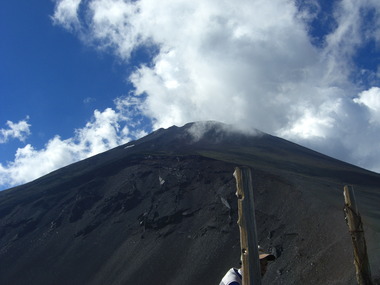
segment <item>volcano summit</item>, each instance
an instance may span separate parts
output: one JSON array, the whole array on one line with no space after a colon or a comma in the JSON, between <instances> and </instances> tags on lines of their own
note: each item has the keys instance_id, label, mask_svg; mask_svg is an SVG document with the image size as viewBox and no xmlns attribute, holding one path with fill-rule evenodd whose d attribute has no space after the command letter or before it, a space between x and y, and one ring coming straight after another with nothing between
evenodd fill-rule
<instances>
[{"instance_id":1,"label":"volcano summit","mask_svg":"<svg viewBox=\"0 0 380 285\"><path fill-rule=\"evenodd\" d=\"M158 130L143 138L55 171L30 183L0 192L0 284L146 284L169 285L218 284L229 267L238 266L240 255L239 232L237 224L237 204L235 180L232 175L235 166L246 165L252 169L259 243L262 247L276 256L276 261L270 265L262 284L356 284L351 241L343 212L343 185L354 185L360 212L364 222L369 256L373 275L380 276L380 175L336 160L282 139L259 132L248 134L230 130L229 126L214 122L200 122Z\"/></svg>"}]
</instances>

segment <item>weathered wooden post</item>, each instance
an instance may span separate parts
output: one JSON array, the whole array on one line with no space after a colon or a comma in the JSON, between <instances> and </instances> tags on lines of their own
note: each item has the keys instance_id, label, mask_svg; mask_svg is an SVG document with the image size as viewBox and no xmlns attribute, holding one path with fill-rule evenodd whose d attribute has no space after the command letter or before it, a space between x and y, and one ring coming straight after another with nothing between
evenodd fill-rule
<instances>
[{"instance_id":1,"label":"weathered wooden post","mask_svg":"<svg viewBox=\"0 0 380 285\"><path fill-rule=\"evenodd\" d=\"M234 176L236 180L237 190L236 194L238 198L238 223L240 231L241 256L242 266L242 277L243 285L261 285L261 274L258 247L258 241L256 231L256 225L254 203L252 181L250 168L246 167L236 167L235 169Z\"/></svg>"},{"instance_id":2,"label":"weathered wooden post","mask_svg":"<svg viewBox=\"0 0 380 285\"><path fill-rule=\"evenodd\" d=\"M344 208L346 220L350 232L353 245L354 261L355 266L356 270L356 274L357 280L359 285L372 285L371 275L365 239L363 226L360 214L358 210L355 198L353 187L348 185L344 186L344 190L345 208Z\"/></svg>"}]
</instances>

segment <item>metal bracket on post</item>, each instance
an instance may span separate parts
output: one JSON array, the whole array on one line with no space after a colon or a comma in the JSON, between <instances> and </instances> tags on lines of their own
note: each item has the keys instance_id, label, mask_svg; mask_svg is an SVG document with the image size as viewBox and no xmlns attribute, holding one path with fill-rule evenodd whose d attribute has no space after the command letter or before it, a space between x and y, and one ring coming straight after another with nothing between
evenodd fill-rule
<instances>
[{"instance_id":1,"label":"metal bracket on post","mask_svg":"<svg viewBox=\"0 0 380 285\"><path fill-rule=\"evenodd\" d=\"M251 170L247 167L236 167L234 174L236 181L237 190L236 194L238 198L238 223L240 231L241 256L242 266L242 277L243 285L261 285L261 273L259 257L257 233L256 232L256 224L254 203Z\"/></svg>"}]
</instances>

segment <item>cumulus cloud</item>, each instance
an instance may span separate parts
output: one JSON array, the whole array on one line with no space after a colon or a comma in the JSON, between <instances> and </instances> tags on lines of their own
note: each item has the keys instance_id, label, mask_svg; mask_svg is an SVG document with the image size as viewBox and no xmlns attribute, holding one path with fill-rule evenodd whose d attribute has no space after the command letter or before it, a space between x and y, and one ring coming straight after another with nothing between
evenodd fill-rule
<instances>
[{"instance_id":1,"label":"cumulus cloud","mask_svg":"<svg viewBox=\"0 0 380 285\"><path fill-rule=\"evenodd\" d=\"M40 149L36 149L30 144L18 149L15 155L14 160L5 164L0 164L0 185L13 186L30 181L50 172L74 162L92 156L129 141L132 139L136 139L146 134L139 122L134 121L133 124L129 124L130 118L137 109L138 100L119 98L115 100L116 106L114 109L108 108L103 111L95 110L92 120L87 123L83 128L76 130L73 137L66 139L56 136L48 141L44 148ZM128 106L125 101L130 101ZM121 106L121 102L125 102Z\"/></svg>"},{"instance_id":2,"label":"cumulus cloud","mask_svg":"<svg viewBox=\"0 0 380 285\"><path fill-rule=\"evenodd\" d=\"M79 9L81 2L81 0L59 0L56 2L56 6L55 10L54 15L52 18L55 24L61 25L65 28L70 30L75 29L79 29L80 23L78 16Z\"/></svg>"},{"instance_id":3,"label":"cumulus cloud","mask_svg":"<svg viewBox=\"0 0 380 285\"><path fill-rule=\"evenodd\" d=\"M355 65L355 54L369 42L374 41L379 45L380 23L380 2L376 0L345 0L333 2L332 11L323 11L319 1L256 0L250 1L237 0L232 2L225 1L149 0L130 1L118 0L94 0L84 1L60 0L53 18L65 27L77 27L77 31L84 35L86 42L111 51L127 62L135 51L141 47L154 47L159 51L149 64L139 66L129 79L135 87L135 95L141 97L140 114L151 120L155 128L181 125L190 121L215 120L238 125L247 129L255 128L296 141L335 157L376 170L380 172L380 158L376 147L379 137L379 89L375 86L364 86L356 79L358 74L371 74L376 79L376 71L362 71ZM320 26L326 25L326 18L330 27L319 35L318 45L311 31L311 24L317 20L321 21ZM60 6L70 8L65 17L60 17ZM79 18L77 12L80 5L84 16Z\"/></svg>"},{"instance_id":4,"label":"cumulus cloud","mask_svg":"<svg viewBox=\"0 0 380 285\"><path fill-rule=\"evenodd\" d=\"M353 155L352 147L342 142L342 138L349 137L356 142L361 141L350 133L358 131L370 141L376 138L371 131L376 131L375 118L366 104L368 98L361 92L363 88L351 80L356 70L353 60L356 50L370 40L378 41L379 17L370 18L371 24L366 23L369 14L379 15L379 1L360 1L346 0L337 2L331 14L335 27L324 36L319 47L313 44L308 25L323 11L317 1L309 1L301 7L294 2L280 0L272 1L242 1L217 3L213 1L158 1L148 0L132 1L110 0L94 0L81 3L88 17L80 18L82 28L86 26L87 41L95 43L102 48L110 48L122 59L128 60L134 50L142 46L157 46L159 51L151 64L141 66L129 77L136 89L134 94L145 96L141 109L142 114L153 120L155 128L183 124L189 121L214 120L238 124L247 128L253 127L297 141L301 141L314 148L353 162L360 158L363 166L369 166L367 154ZM73 25L78 18L68 17L64 25ZM364 116L371 116L372 120L364 120Z\"/></svg>"},{"instance_id":5,"label":"cumulus cloud","mask_svg":"<svg viewBox=\"0 0 380 285\"><path fill-rule=\"evenodd\" d=\"M9 139L17 139L23 142L30 134L30 124L28 124L29 117L28 117L24 120L22 120L17 123L15 123L11 121L7 121L6 125L7 124L8 128L4 128L0 129L0 143L4 143L8 142Z\"/></svg>"},{"instance_id":6,"label":"cumulus cloud","mask_svg":"<svg viewBox=\"0 0 380 285\"><path fill-rule=\"evenodd\" d=\"M127 64L137 49L154 50L152 61L136 67L128 79L135 87L133 94L115 100L115 107L101 111L95 110L93 118L83 128L76 130L72 138L64 139L56 135L40 150L29 144L17 150L14 161L0 165L0 185L14 185L29 181L60 167L103 151L148 133L144 126L153 124L153 129L185 124L190 121L214 120L236 125L246 130L259 129L300 143L327 154L380 172L380 153L377 146L380 139L380 105L379 70L366 70L356 64L355 57L358 50L371 42L380 43L380 2L376 0L350 0L334 1L331 11L323 11L319 1L257 0L253 1L169 0L56 0L53 22L76 34L86 44L113 53ZM30 125L25 120L18 123L7 122L8 129L0 129L0 144L14 138L24 141L30 133ZM318 35L318 43L311 30L314 21L321 21L320 26L330 26ZM195 138L199 138L205 126L201 124L192 130ZM372 80L360 80L366 75Z\"/></svg>"},{"instance_id":7,"label":"cumulus cloud","mask_svg":"<svg viewBox=\"0 0 380 285\"><path fill-rule=\"evenodd\" d=\"M369 122L372 126L372 124L376 125L380 125L380 88L376 87L372 87L371 89L367 90L364 91L359 94L357 98L354 99L354 102L358 104L366 107L369 113Z\"/></svg>"},{"instance_id":8,"label":"cumulus cloud","mask_svg":"<svg viewBox=\"0 0 380 285\"><path fill-rule=\"evenodd\" d=\"M53 169L111 148L127 140L132 136L141 136L147 133L138 127L148 118L152 120L155 128L183 124L189 121L206 120L216 120L236 124L244 128L256 128L294 140L333 156L379 171L380 167L377 147L380 131L380 88L367 85L367 90L352 80L357 71L354 60L355 53L369 41L379 42L379 2L373 0L361 1L345 0L337 2L331 15L336 26L322 38L322 44L315 45L310 34L310 24L321 12L321 6L315 1L309 1L301 7L292 2L282 0L245 2L183 1L164 1L142 0L138 1L104 0L81 1L77 0L59 0L53 18L55 23L78 33L87 43L91 43L100 48L112 50L118 56L127 61L131 56L132 52L142 46L148 47L155 46L158 50L157 55L150 64L140 66L129 78L135 87L135 94L140 97L127 97L116 101L117 111L109 108L102 112L95 111L93 120L82 129L76 131L75 137L66 140L56 137L49 141L44 150L36 150L30 145L18 150L15 161L5 167L1 165L0 170L9 181L27 181ZM1 130L3 142L12 137L23 140L29 133L29 125L8 123L9 130ZM119 121L128 122L130 127L119 127ZM134 120L129 119L129 112L134 112Z\"/></svg>"}]
</instances>

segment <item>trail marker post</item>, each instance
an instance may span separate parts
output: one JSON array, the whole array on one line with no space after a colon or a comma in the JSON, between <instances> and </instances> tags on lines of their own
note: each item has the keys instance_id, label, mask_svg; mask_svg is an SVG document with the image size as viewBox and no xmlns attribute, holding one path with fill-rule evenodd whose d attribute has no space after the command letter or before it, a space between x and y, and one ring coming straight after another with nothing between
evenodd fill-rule
<instances>
[{"instance_id":1,"label":"trail marker post","mask_svg":"<svg viewBox=\"0 0 380 285\"><path fill-rule=\"evenodd\" d=\"M236 167L234 174L236 181L237 190L236 194L238 198L238 222L240 233L241 254L242 268L242 277L243 285L261 285L261 273L259 257L257 233L256 232L256 224L254 203L251 170L247 167Z\"/></svg>"},{"instance_id":2,"label":"trail marker post","mask_svg":"<svg viewBox=\"0 0 380 285\"><path fill-rule=\"evenodd\" d=\"M344 188L344 193L345 205L344 209L346 221L350 232L353 246L354 260L356 271L356 275L357 281L359 285L372 285L370 266L369 264L366 244L363 226L360 214L357 207L354 191L353 187L345 185Z\"/></svg>"}]
</instances>

